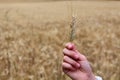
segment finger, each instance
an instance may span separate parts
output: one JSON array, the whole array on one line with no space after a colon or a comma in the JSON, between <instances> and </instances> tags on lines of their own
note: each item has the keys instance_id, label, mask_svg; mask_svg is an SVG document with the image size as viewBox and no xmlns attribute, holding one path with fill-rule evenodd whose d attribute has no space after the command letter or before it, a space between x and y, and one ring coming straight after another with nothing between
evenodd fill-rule
<instances>
[{"instance_id":1,"label":"finger","mask_svg":"<svg viewBox=\"0 0 120 80\"><path fill-rule=\"evenodd\" d=\"M64 57L63 61L70 64L75 67L78 68L80 67L80 64L71 58L67 56L64 56Z\"/></svg>"},{"instance_id":2,"label":"finger","mask_svg":"<svg viewBox=\"0 0 120 80\"><path fill-rule=\"evenodd\" d=\"M66 44L65 47L70 50L75 50L75 45L74 44L69 42L69 43Z\"/></svg>"},{"instance_id":3,"label":"finger","mask_svg":"<svg viewBox=\"0 0 120 80\"><path fill-rule=\"evenodd\" d=\"M62 65L63 70L66 70L64 69L69 70L76 70L73 66L65 62L63 62Z\"/></svg>"},{"instance_id":4,"label":"finger","mask_svg":"<svg viewBox=\"0 0 120 80\"><path fill-rule=\"evenodd\" d=\"M79 58L79 55L74 51L69 50L65 48L64 50L63 48L63 54L72 58L76 60L80 59Z\"/></svg>"},{"instance_id":5,"label":"finger","mask_svg":"<svg viewBox=\"0 0 120 80\"><path fill-rule=\"evenodd\" d=\"M78 54L80 62L81 61L86 61L87 59L84 55L80 53L76 50L77 55Z\"/></svg>"}]
</instances>

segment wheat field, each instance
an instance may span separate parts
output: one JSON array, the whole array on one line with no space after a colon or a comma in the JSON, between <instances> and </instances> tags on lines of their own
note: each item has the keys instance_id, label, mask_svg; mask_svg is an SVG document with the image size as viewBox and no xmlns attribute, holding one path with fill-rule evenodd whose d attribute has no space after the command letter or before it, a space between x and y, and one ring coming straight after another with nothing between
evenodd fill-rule
<instances>
[{"instance_id":1,"label":"wheat field","mask_svg":"<svg viewBox=\"0 0 120 80\"><path fill-rule=\"evenodd\" d=\"M0 80L71 80L62 72L61 65L63 56L62 51L65 43L69 42L69 35L72 10L71 11L71 6L68 1L62 1L58 2L52 2L30 3L1 3L0 6ZM76 25L75 38L74 42L78 50L87 57L90 63L93 70L94 74L103 77L104 80L120 80L120 24L120 2L114 1L107 2L107 1L100 2L94 1L72 1L72 8L76 15Z\"/></svg>"}]
</instances>

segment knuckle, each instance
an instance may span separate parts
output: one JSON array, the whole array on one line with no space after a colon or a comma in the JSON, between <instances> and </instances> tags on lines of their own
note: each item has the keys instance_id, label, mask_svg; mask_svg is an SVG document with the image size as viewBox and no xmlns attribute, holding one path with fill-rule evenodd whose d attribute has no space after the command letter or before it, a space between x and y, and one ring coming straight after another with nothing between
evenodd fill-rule
<instances>
[{"instance_id":1,"label":"knuckle","mask_svg":"<svg viewBox=\"0 0 120 80\"><path fill-rule=\"evenodd\" d=\"M66 53L67 49L65 47L63 50L64 55Z\"/></svg>"},{"instance_id":2,"label":"knuckle","mask_svg":"<svg viewBox=\"0 0 120 80\"><path fill-rule=\"evenodd\" d=\"M65 48L64 47L63 52L65 52Z\"/></svg>"},{"instance_id":3,"label":"knuckle","mask_svg":"<svg viewBox=\"0 0 120 80\"><path fill-rule=\"evenodd\" d=\"M83 55L83 59L86 60L88 59Z\"/></svg>"},{"instance_id":4,"label":"knuckle","mask_svg":"<svg viewBox=\"0 0 120 80\"><path fill-rule=\"evenodd\" d=\"M75 54L72 52L70 52L70 55L73 57Z\"/></svg>"},{"instance_id":5,"label":"knuckle","mask_svg":"<svg viewBox=\"0 0 120 80\"><path fill-rule=\"evenodd\" d=\"M64 61L62 64L62 67L64 67Z\"/></svg>"},{"instance_id":6,"label":"knuckle","mask_svg":"<svg viewBox=\"0 0 120 80\"><path fill-rule=\"evenodd\" d=\"M67 60L68 57L66 56L65 55L63 59L66 60Z\"/></svg>"},{"instance_id":7,"label":"knuckle","mask_svg":"<svg viewBox=\"0 0 120 80\"><path fill-rule=\"evenodd\" d=\"M75 67L77 64L77 63L73 61L72 63Z\"/></svg>"},{"instance_id":8,"label":"knuckle","mask_svg":"<svg viewBox=\"0 0 120 80\"><path fill-rule=\"evenodd\" d=\"M62 69L64 69L65 68L65 64L63 62L62 64Z\"/></svg>"},{"instance_id":9,"label":"knuckle","mask_svg":"<svg viewBox=\"0 0 120 80\"><path fill-rule=\"evenodd\" d=\"M66 66L69 68L73 67L69 64Z\"/></svg>"},{"instance_id":10,"label":"knuckle","mask_svg":"<svg viewBox=\"0 0 120 80\"><path fill-rule=\"evenodd\" d=\"M88 60L87 59L83 54L79 54L80 59L84 60Z\"/></svg>"},{"instance_id":11,"label":"knuckle","mask_svg":"<svg viewBox=\"0 0 120 80\"><path fill-rule=\"evenodd\" d=\"M66 65L63 61L62 66L63 69L64 67L65 69Z\"/></svg>"}]
</instances>

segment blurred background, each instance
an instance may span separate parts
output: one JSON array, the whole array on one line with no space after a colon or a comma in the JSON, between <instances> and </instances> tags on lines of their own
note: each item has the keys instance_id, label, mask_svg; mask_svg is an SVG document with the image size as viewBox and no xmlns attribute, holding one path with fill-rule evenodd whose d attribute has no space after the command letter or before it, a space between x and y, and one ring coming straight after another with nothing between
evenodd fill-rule
<instances>
[{"instance_id":1,"label":"blurred background","mask_svg":"<svg viewBox=\"0 0 120 80\"><path fill-rule=\"evenodd\" d=\"M41 2L42 1L42 2L55 1L120 1L120 0L4 0L0 0L0 2Z\"/></svg>"},{"instance_id":2,"label":"blurred background","mask_svg":"<svg viewBox=\"0 0 120 80\"><path fill-rule=\"evenodd\" d=\"M59 0L6 0L0 0L0 80L71 80L62 72L61 65L63 56L62 52L65 43L69 42L70 32L70 28L71 18L73 14L76 16L76 21L75 38L73 42L76 46L79 51L87 57L90 63L94 73L96 75L103 77L104 80L120 80L120 62L119 64L120 58L120 4L119 0L113 1L115 0L107 0L105 1L99 0L90 1L74 0L69 1Z\"/></svg>"}]
</instances>

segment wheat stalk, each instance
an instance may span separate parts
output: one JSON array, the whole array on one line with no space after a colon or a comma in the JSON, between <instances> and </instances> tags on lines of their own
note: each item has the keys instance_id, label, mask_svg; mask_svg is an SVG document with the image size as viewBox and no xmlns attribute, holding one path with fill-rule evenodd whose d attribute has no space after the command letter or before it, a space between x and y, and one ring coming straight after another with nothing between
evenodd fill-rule
<instances>
[{"instance_id":1,"label":"wheat stalk","mask_svg":"<svg viewBox=\"0 0 120 80\"><path fill-rule=\"evenodd\" d=\"M71 30L70 35L70 42L74 42L73 41L75 37L75 26L76 20L75 16L72 16L72 20L70 26Z\"/></svg>"},{"instance_id":2,"label":"wheat stalk","mask_svg":"<svg viewBox=\"0 0 120 80\"><path fill-rule=\"evenodd\" d=\"M10 79L11 75L11 61L9 51L9 41L10 43L9 35L9 31L6 37L7 43L7 54L6 52L7 57L7 61L8 67L7 65L8 71L8 76ZM10 9L8 9L5 13L6 23L7 21L6 26L8 31L9 29L8 27L9 25L8 21L9 23L9 19L8 15L10 11Z\"/></svg>"}]
</instances>

